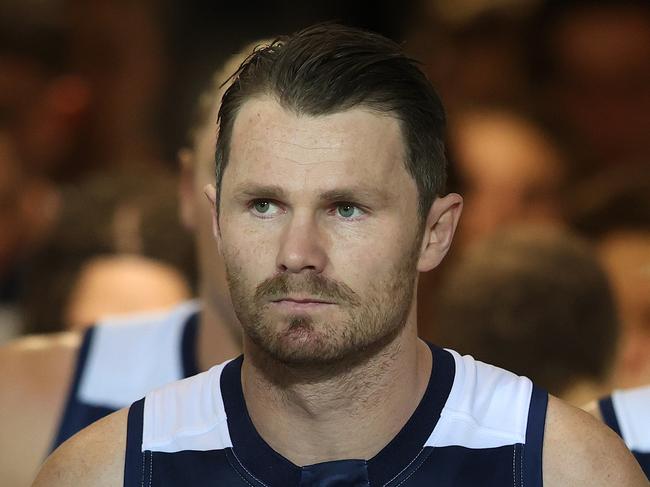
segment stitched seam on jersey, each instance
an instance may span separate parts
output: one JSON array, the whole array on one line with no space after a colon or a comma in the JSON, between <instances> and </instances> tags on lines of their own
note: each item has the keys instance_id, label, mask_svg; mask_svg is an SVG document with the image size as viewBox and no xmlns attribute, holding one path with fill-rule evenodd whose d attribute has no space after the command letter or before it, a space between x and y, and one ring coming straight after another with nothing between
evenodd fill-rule
<instances>
[{"instance_id":1,"label":"stitched seam on jersey","mask_svg":"<svg viewBox=\"0 0 650 487\"><path fill-rule=\"evenodd\" d=\"M153 486L152 485L153 469L153 452L151 452L150 457L150 463L149 482L149 487Z\"/></svg>"},{"instance_id":2,"label":"stitched seam on jersey","mask_svg":"<svg viewBox=\"0 0 650 487\"><path fill-rule=\"evenodd\" d=\"M259 479L248 470L239 459L236 454L233 447L233 449L231 450L234 457L238 463L247 474L258 482L265 487L269 487L269 486Z\"/></svg>"},{"instance_id":3,"label":"stitched seam on jersey","mask_svg":"<svg viewBox=\"0 0 650 487\"><path fill-rule=\"evenodd\" d=\"M392 482L397 478L405 471L417 460L424 450L422 450L409 462L410 463L406 466L399 472L393 477L385 483L383 484L384 486L388 485Z\"/></svg>"},{"instance_id":4,"label":"stitched seam on jersey","mask_svg":"<svg viewBox=\"0 0 650 487\"><path fill-rule=\"evenodd\" d=\"M523 458L524 458L525 445L522 445L521 449L520 458L520 473L521 483L521 487L524 487L524 479L523 470L524 462Z\"/></svg>"},{"instance_id":5,"label":"stitched seam on jersey","mask_svg":"<svg viewBox=\"0 0 650 487\"><path fill-rule=\"evenodd\" d=\"M517 487L517 445L515 442L515 446L512 447L512 483L513 487Z\"/></svg>"},{"instance_id":6,"label":"stitched seam on jersey","mask_svg":"<svg viewBox=\"0 0 650 487\"><path fill-rule=\"evenodd\" d=\"M399 487L407 481L410 477L414 475L414 474L425 462L428 457L429 456L424 456L424 457L416 467L398 484L394 487ZM421 456L424 451L424 449L423 449L418 456Z\"/></svg>"},{"instance_id":7,"label":"stitched seam on jersey","mask_svg":"<svg viewBox=\"0 0 650 487\"><path fill-rule=\"evenodd\" d=\"M244 477L237 467L233 465L227 454L226 453L226 458L228 462L231 466L232 468L243 481L250 487L256 487L251 484L249 480ZM231 451L234 457L234 451L231 450ZM239 461L240 465L242 464Z\"/></svg>"},{"instance_id":8,"label":"stitched seam on jersey","mask_svg":"<svg viewBox=\"0 0 650 487\"><path fill-rule=\"evenodd\" d=\"M238 475L247 485L251 487L255 487L240 473L238 469L235 469L235 470Z\"/></svg>"},{"instance_id":9,"label":"stitched seam on jersey","mask_svg":"<svg viewBox=\"0 0 650 487\"><path fill-rule=\"evenodd\" d=\"M146 451L143 451L142 456L142 470L141 483L141 487L144 487L145 476L146 466Z\"/></svg>"}]
</instances>

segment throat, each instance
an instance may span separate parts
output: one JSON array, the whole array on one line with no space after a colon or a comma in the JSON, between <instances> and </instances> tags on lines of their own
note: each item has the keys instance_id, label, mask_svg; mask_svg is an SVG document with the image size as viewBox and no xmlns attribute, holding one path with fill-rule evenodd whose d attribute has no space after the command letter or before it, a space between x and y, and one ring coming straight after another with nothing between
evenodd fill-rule
<instances>
[{"instance_id":1,"label":"throat","mask_svg":"<svg viewBox=\"0 0 650 487\"><path fill-rule=\"evenodd\" d=\"M242 369L242 386L250 417L260 436L276 451L296 465L302 466L338 460L368 460L373 457L396 436L412 415L426 391L432 367L431 353L427 345L416 339L411 343L398 341L363 363L342 373L318 379L312 375L308 381L305 376L297 377L295 371L283 371L289 376L283 381L275 380L275 373L269 378L268 367L263 372L256 368L262 364L256 362L247 351Z\"/></svg>"}]
</instances>

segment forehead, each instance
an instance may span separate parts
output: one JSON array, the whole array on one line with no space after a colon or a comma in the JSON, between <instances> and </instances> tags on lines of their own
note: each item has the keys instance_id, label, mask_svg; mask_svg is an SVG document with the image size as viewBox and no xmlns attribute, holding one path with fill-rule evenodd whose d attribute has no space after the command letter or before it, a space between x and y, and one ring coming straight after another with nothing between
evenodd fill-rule
<instances>
[{"instance_id":1,"label":"forehead","mask_svg":"<svg viewBox=\"0 0 650 487\"><path fill-rule=\"evenodd\" d=\"M230 146L229 163L223 179L248 180L270 184L279 184L290 190L311 187L359 183L384 186L414 183L404 167L404 148L399 122L393 117L362 108L356 108L334 114L319 116L301 115L285 109L271 98L258 98L247 101L241 108L234 123Z\"/></svg>"}]
</instances>

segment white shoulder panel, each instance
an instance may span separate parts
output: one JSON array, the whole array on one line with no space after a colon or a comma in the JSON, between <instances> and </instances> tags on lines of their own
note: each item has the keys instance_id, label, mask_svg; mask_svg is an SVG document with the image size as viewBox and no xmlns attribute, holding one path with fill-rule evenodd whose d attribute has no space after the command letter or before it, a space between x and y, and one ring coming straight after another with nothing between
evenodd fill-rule
<instances>
[{"instance_id":1,"label":"white shoulder panel","mask_svg":"<svg viewBox=\"0 0 650 487\"><path fill-rule=\"evenodd\" d=\"M176 452L185 450L202 451L224 449L232 446L227 424L227 420L220 385L221 373L227 362L212 368L208 371L186 379L168 384L147 394L144 407L142 451Z\"/></svg>"},{"instance_id":2,"label":"white shoulder panel","mask_svg":"<svg viewBox=\"0 0 650 487\"><path fill-rule=\"evenodd\" d=\"M460 356L456 351L448 350L453 356L456 368L454 382L440 418L425 446L441 447L446 446L459 446L476 449L485 448L492 448L519 443L525 443L529 406L532 393L532 382L528 379L499 368L475 360L470 356Z\"/></svg>"},{"instance_id":3,"label":"white shoulder panel","mask_svg":"<svg viewBox=\"0 0 650 487\"><path fill-rule=\"evenodd\" d=\"M645 453L650 452L650 386L635 388L637 389L621 390L615 391L612 395L612 400L623 438L628 448L637 452Z\"/></svg>"},{"instance_id":4,"label":"white shoulder panel","mask_svg":"<svg viewBox=\"0 0 650 487\"><path fill-rule=\"evenodd\" d=\"M182 377L181 338L184 323L190 315L198 310L198 304L192 300L166 312L140 314L102 320L95 329L88 353L86 364L80 380L78 396L80 400L88 404L120 409L141 398L150 390Z\"/></svg>"}]
</instances>

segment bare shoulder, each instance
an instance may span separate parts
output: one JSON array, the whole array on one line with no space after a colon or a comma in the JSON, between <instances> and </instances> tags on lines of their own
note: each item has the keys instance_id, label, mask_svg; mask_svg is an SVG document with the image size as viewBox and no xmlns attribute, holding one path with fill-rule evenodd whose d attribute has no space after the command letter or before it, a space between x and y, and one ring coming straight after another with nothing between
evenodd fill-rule
<instances>
[{"instance_id":1,"label":"bare shoulder","mask_svg":"<svg viewBox=\"0 0 650 487\"><path fill-rule=\"evenodd\" d=\"M0 477L10 485L26 485L32 480L40 464L47 454L59 423L63 407L71 382L81 338L78 333L62 333L52 335L27 337L14 340L0 347L0 432L0 449L3 453L0 457Z\"/></svg>"},{"instance_id":2,"label":"bare shoulder","mask_svg":"<svg viewBox=\"0 0 650 487\"><path fill-rule=\"evenodd\" d=\"M99 487L122 487L123 482L128 414L128 409L123 409L100 420L81 431L60 446L45 462L32 487L61 487L87 485Z\"/></svg>"},{"instance_id":3,"label":"bare shoulder","mask_svg":"<svg viewBox=\"0 0 650 487\"><path fill-rule=\"evenodd\" d=\"M550 395L547 414L543 452L543 473L545 487L566 486L582 486L597 487L601 486L640 487L648 486L648 482L639 466L620 438L612 431L586 412L571 406Z\"/></svg>"}]
</instances>

